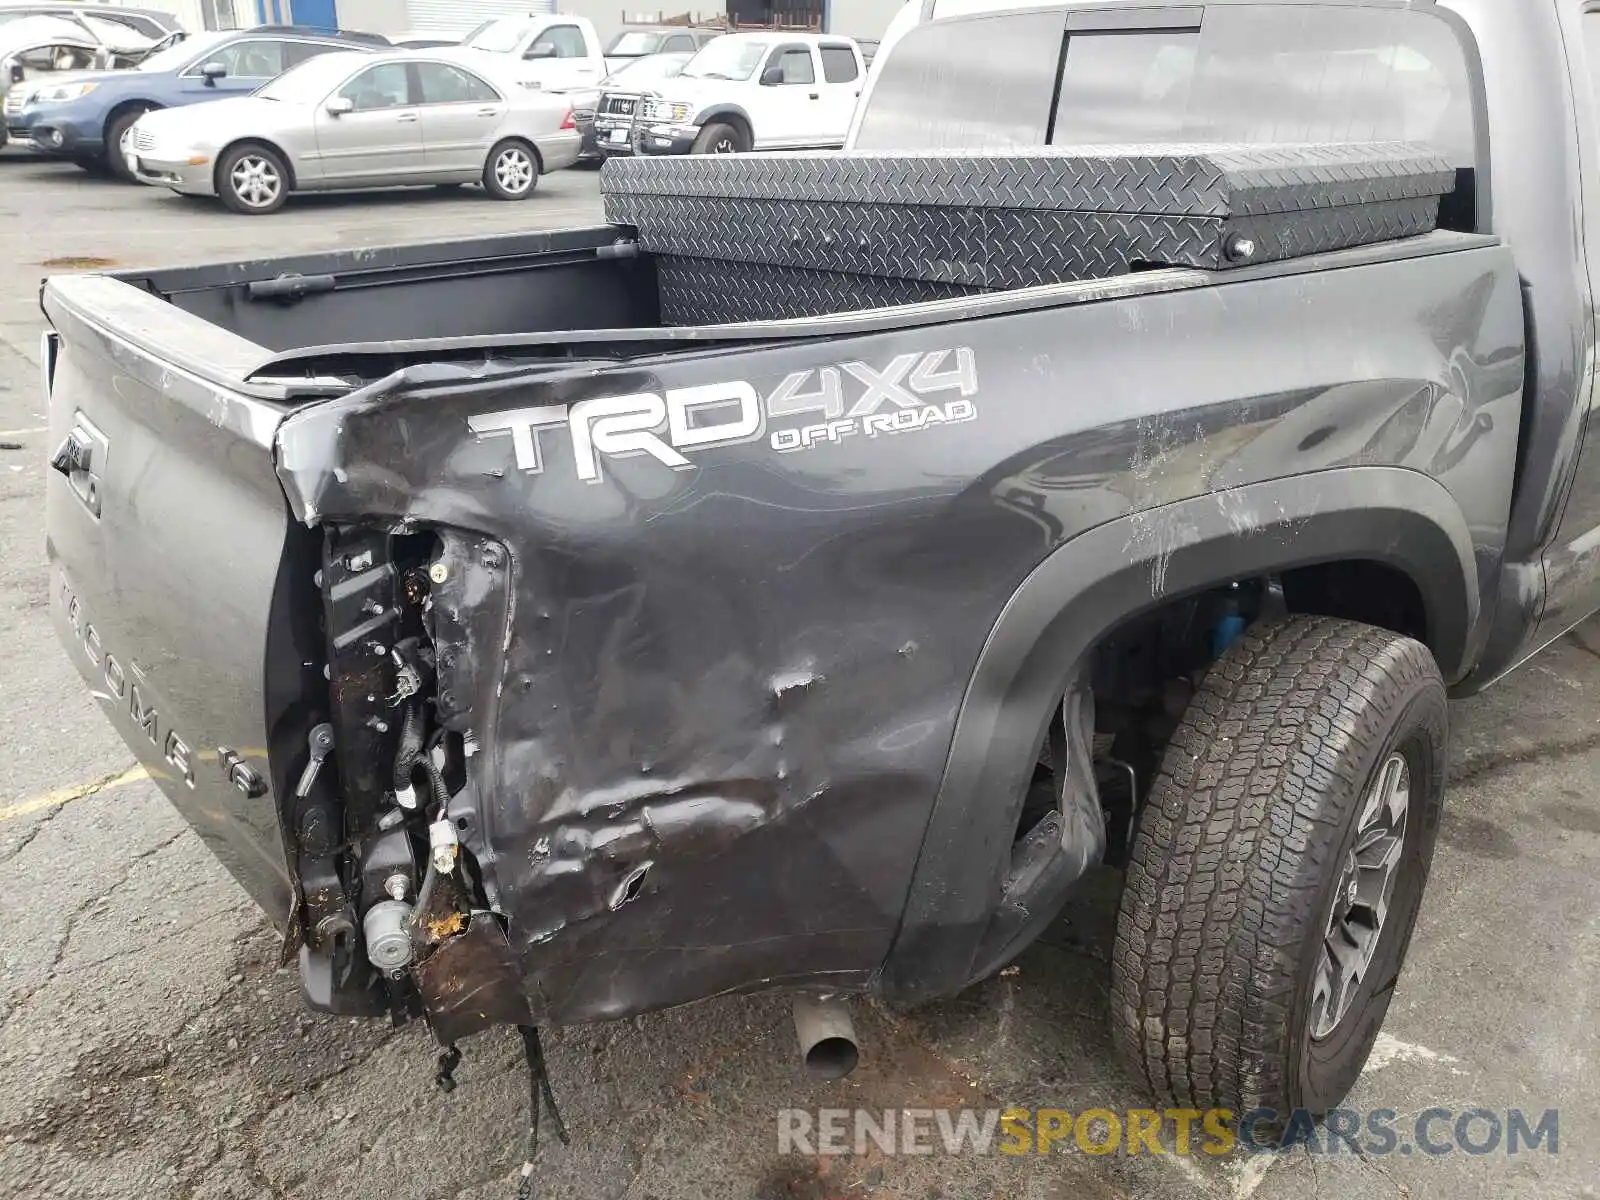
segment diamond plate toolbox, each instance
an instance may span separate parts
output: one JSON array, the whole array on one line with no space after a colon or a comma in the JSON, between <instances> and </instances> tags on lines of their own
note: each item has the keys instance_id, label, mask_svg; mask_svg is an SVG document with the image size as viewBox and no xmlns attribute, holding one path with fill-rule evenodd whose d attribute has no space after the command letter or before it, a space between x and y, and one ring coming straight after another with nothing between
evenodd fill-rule
<instances>
[{"instance_id":1,"label":"diamond plate toolbox","mask_svg":"<svg viewBox=\"0 0 1600 1200\"><path fill-rule=\"evenodd\" d=\"M994 153L784 153L707 157L629 157L608 161L601 182L608 221L636 228L642 251L660 256L663 318L675 324L838 311L951 295L1103 277L1157 265L1220 270L1425 233L1435 227L1440 199L1455 186L1449 162L1427 147L1399 142L1278 146L1154 145L1012 150ZM719 272L716 264L764 269Z\"/></svg>"}]
</instances>

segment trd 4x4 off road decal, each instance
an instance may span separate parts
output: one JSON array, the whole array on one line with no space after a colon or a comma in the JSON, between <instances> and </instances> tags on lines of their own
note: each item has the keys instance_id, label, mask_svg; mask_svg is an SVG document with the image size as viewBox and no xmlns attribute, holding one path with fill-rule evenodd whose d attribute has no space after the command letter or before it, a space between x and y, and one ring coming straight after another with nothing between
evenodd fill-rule
<instances>
[{"instance_id":1,"label":"trd 4x4 off road decal","mask_svg":"<svg viewBox=\"0 0 1600 1200\"><path fill-rule=\"evenodd\" d=\"M518 469L532 473L543 472L545 448L540 435L566 426L578 478L592 482L600 480L602 457L649 455L668 467L681 470L694 466L684 453L747 442L766 436L772 449L783 454L840 442L846 438L896 435L976 419L977 373L972 349L958 348L896 356L881 370L859 360L791 373L762 398L753 385L743 380L619 396L591 398L573 403L502 411L469 418L469 428L480 437L510 436ZM808 417L811 421L769 430L769 422ZM955 392L960 397L942 402L929 398Z\"/></svg>"}]
</instances>

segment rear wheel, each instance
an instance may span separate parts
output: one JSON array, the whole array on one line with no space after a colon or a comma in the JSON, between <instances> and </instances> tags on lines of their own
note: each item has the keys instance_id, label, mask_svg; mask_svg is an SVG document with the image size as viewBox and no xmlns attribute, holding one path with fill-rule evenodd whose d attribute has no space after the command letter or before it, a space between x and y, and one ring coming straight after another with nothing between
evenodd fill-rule
<instances>
[{"instance_id":1,"label":"rear wheel","mask_svg":"<svg viewBox=\"0 0 1600 1200\"><path fill-rule=\"evenodd\" d=\"M486 191L496 199L511 201L526 199L534 193L538 183L540 168L537 152L527 143L516 139L509 139L498 144L491 150L485 165L482 182Z\"/></svg>"},{"instance_id":2,"label":"rear wheel","mask_svg":"<svg viewBox=\"0 0 1600 1200\"><path fill-rule=\"evenodd\" d=\"M245 143L229 150L223 157L217 169L217 193L226 206L236 212L252 215L271 213L281 208L286 201L289 189L289 175L281 156L269 147L254 143Z\"/></svg>"},{"instance_id":3,"label":"rear wheel","mask_svg":"<svg viewBox=\"0 0 1600 1200\"><path fill-rule=\"evenodd\" d=\"M747 153L751 148L750 139L744 131L736 126L722 122L711 122L701 129L691 148L691 154L724 154Z\"/></svg>"},{"instance_id":4,"label":"rear wheel","mask_svg":"<svg viewBox=\"0 0 1600 1200\"><path fill-rule=\"evenodd\" d=\"M151 109L147 108L136 108L122 111L107 126L105 142L105 153L106 167L113 176L128 182L137 182L137 177L127 158L132 150L131 140L133 125Z\"/></svg>"},{"instance_id":5,"label":"rear wheel","mask_svg":"<svg viewBox=\"0 0 1600 1200\"><path fill-rule=\"evenodd\" d=\"M1324 1113L1342 1100L1363 1068L1386 1013L1413 929L1437 834L1446 764L1447 708L1443 681L1428 649L1412 639L1344 619L1300 617L1245 633L1212 667L1174 734L1141 818L1124 890L1113 960L1113 1026L1120 1051L1155 1092L1184 1106Z\"/></svg>"}]
</instances>

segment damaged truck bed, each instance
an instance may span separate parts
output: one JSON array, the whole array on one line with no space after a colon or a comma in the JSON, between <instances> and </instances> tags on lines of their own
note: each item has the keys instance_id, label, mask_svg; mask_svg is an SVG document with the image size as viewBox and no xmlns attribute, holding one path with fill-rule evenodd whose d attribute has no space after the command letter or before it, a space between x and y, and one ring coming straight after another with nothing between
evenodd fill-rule
<instances>
[{"instance_id":1,"label":"damaged truck bed","mask_svg":"<svg viewBox=\"0 0 1600 1200\"><path fill-rule=\"evenodd\" d=\"M1436 142L1107 145L1039 145L877 148L870 123L945 36L993 36L1003 20L1051 27L1056 60L1101 27L1067 7L906 23L869 88L851 153L608 163L606 225L557 233L47 281L45 376L58 451L47 504L53 603L63 638L109 715L188 821L282 928L317 1008L424 1018L446 1045L486 1027L601 1020L752 988L912 1000L952 993L1010 960L1054 917L1074 881L1101 860L1130 867L1116 969L1118 1038L1158 1091L1226 1103L1336 1103L1370 1049L1416 911L1442 785L1444 685L1479 686L1538 643L1545 544L1514 546L1516 483L1540 480L1541 415L1525 415L1524 297L1512 251L1493 234L1472 168L1482 116L1462 91ZM1274 854L1275 795L1349 849L1310 846L1285 961L1244 960L1227 930L1287 901L1269 884L1232 890L1199 936L1218 956L1182 967L1167 922L1200 894L1194 844L1224 844L1242 865ZM1243 1021L1278 971L1306 1018L1283 1047L1245 1045L1215 1078L1168 1068L1193 1043L1151 981L1246 979L1223 1016ZM1422 4L1381 10L1417 22L1431 54L1478 62L1467 26ZM1271 782L1255 824L1208 807L1232 773ZM1223 4L1162 19L1226 24L1246 10Z\"/></svg>"}]
</instances>

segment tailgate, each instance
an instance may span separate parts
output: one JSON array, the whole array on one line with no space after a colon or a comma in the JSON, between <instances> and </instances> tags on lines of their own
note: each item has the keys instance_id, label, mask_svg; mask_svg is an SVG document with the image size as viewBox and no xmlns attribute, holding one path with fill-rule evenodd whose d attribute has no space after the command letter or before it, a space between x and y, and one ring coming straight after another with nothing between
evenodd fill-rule
<instances>
[{"instance_id":1,"label":"tailgate","mask_svg":"<svg viewBox=\"0 0 1600 1200\"><path fill-rule=\"evenodd\" d=\"M54 456L47 484L46 520L51 609L59 634L101 708L168 797L258 902L281 924L289 913L290 887L267 755L274 714L294 703L302 662L286 622L274 623L274 597L291 532L283 495L273 472L272 439L285 408L230 390L265 353L259 348L113 278L77 275L48 282L42 302L54 328L45 338L43 366Z\"/></svg>"}]
</instances>

